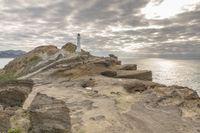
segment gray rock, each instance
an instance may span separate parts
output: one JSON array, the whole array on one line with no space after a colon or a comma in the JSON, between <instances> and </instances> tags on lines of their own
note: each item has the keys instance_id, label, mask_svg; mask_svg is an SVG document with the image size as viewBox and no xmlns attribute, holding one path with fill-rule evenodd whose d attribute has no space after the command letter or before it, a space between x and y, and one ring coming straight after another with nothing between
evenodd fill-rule
<instances>
[{"instance_id":1,"label":"gray rock","mask_svg":"<svg viewBox=\"0 0 200 133\"><path fill-rule=\"evenodd\" d=\"M101 75L109 77L113 77L117 76L117 72L116 71L112 71L108 70L107 71L101 72Z\"/></svg>"},{"instance_id":2,"label":"gray rock","mask_svg":"<svg viewBox=\"0 0 200 133\"><path fill-rule=\"evenodd\" d=\"M140 70L134 71L121 70L117 72L117 74L116 78L120 78L133 79L137 79L149 81L152 81L152 72L150 71L142 70L138 71Z\"/></svg>"},{"instance_id":3,"label":"gray rock","mask_svg":"<svg viewBox=\"0 0 200 133\"><path fill-rule=\"evenodd\" d=\"M147 90L148 87L144 84L141 82L134 82L132 83L124 84L123 86L126 91L130 93L142 92L146 90Z\"/></svg>"},{"instance_id":4,"label":"gray rock","mask_svg":"<svg viewBox=\"0 0 200 133\"><path fill-rule=\"evenodd\" d=\"M40 94L41 93L37 94L35 98L31 104L28 110L29 110L32 129L31 133L71 133L71 123L69 113L69 109L66 107L64 102L51 97L46 96L48 95Z\"/></svg>"},{"instance_id":5,"label":"gray rock","mask_svg":"<svg viewBox=\"0 0 200 133\"><path fill-rule=\"evenodd\" d=\"M4 107L4 108L17 106L21 107L28 96L28 95L32 90L33 82L30 80L12 80L14 81L9 81L1 83L0 84L0 105Z\"/></svg>"},{"instance_id":6,"label":"gray rock","mask_svg":"<svg viewBox=\"0 0 200 133\"><path fill-rule=\"evenodd\" d=\"M84 82L80 85L84 88L89 87L91 87L95 86L95 80L91 78L89 80L83 81Z\"/></svg>"},{"instance_id":7,"label":"gray rock","mask_svg":"<svg viewBox=\"0 0 200 133\"><path fill-rule=\"evenodd\" d=\"M137 65L135 64L124 64L126 65L121 65L119 69L122 70L137 70Z\"/></svg>"},{"instance_id":8,"label":"gray rock","mask_svg":"<svg viewBox=\"0 0 200 133\"><path fill-rule=\"evenodd\" d=\"M118 57L113 54L109 54L109 57L113 58L117 60L118 60Z\"/></svg>"}]
</instances>

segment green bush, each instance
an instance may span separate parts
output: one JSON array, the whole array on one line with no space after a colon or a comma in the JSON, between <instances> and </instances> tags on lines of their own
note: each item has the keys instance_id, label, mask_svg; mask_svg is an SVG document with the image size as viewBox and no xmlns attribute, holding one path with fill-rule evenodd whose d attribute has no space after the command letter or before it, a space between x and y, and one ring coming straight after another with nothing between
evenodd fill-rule
<instances>
[{"instance_id":1,"label":"green bush","mask_svg":"<svg viewBox=\"0 0 200 133\"><path fill-rule=\"evenodd\" d=\"M18 129L12 128L13 129L9 129L8 132L9 133L20 133L22 132Z\"/></svg>"}]
</instances>

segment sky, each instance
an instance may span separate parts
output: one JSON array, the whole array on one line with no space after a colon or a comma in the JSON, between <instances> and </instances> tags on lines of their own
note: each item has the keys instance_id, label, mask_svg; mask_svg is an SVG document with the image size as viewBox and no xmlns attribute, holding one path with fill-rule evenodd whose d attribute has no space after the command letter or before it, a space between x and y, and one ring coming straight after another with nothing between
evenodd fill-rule
<instances>
[{"instance_id":1,"label":"sky","mask_svg":"<svg viewBox=\"0 0 200 133\"><path fill-rule=\"evenodd\" d=\"M45 45L55 45L59 47L68 42L76 43L76 34L81 32L81 38L82 48L87 50L97 55L105 55L111 53L115 54L121 57L131 57L135 56L160 57L170 56L175 57L177 56L200 57L200 0L0 0L0 50L17 49L28 51L38 46Z\"/></svg>"}]
</instances>

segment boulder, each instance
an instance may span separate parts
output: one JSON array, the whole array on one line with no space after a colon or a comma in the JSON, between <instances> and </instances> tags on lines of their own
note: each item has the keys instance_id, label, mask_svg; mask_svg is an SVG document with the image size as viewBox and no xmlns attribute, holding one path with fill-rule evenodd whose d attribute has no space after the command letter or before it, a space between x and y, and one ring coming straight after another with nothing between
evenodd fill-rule
<instances>
[{"instance_id":1,"label":"boulder","mask_svg":"<svg viewBox=\"0 0 200 133\"><path fill-rule=\"evenodd\" d=\"M108 70L106 71L101 72L101 75L109 77L113 77L117 76L117 72L115 71Z\"/></svg>"},{"instance_id":2,"label":"boulder","mask_svg":"<svg viewBox=\"0 0 200 133\"><path fill-rule=\"evenodd\" d=\"M125 64L123 65L122 65L118 68L121 70L137 70L137 65L135 64Z\"/></svg>"},{"instance_id":3,"label":"boulder","mask_svg":"<svg viewBox=\"0 0 200 133\"><path fill-rule=\"evenodd\" d=\"M109 54L110 59L111 58L115 58L114 59L118 60L118 57L113 54Z\"/></svg>"},{"instance_id":4,"label":"boulder","mask_svg":"<svg viewBox=\"0 0 200 133\"><path fill-rule=\"evenodd\" d=\"M110 67L112 64L110 61L106 60L98 60L93 63L96 65L100 65L106 67Z\"/></svg>"},{"instance_id":5,"label":"boulder","mask_svg":"<svg viewBox=\"0 0 200 133\"><path fill-rule=\"evenodd\" d=\"M30 119L32 127L31 133L71 133L71 124L69 112L69 109L66 107L64 102L51 97L46 96L48 95L38 93L33 101L30 106L28 110L30 114Z\"/></svg>"},{"instance_id":6,"label":"boulder","mask_svg":"<svg viewBox=\"0 0 200 133\"><path fill-rule=\"evenodd\" d=\"M117 74L116 78L120 78L133 79L137 79L149 81L152 81L152 72L150 71L144 70L130 71L125 70L121 70L117 72Z\"/></svg>"}]
</instances>

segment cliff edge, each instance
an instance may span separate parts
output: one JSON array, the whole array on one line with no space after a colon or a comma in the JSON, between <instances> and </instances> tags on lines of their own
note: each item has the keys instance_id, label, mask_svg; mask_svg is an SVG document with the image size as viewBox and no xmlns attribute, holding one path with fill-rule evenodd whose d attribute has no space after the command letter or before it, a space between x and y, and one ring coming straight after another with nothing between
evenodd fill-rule
<instances>
[{"instance_id":1,"label":"cliff edge","mask_svg":"<svg viewBox=\"0 0 200 133\"><path fill-rule=\"evenodd\" d=\"M34 50L21 57L18 58L8 64L4 69L6 72L13 71L18 78L23 81L29 80L34 82L31 91L24 91L25 96L16 106L9 103L11 96L8 97L4 96L4 100L0 100L1 110L4 114L8 108L13 110L11 114L7 114L7 126L0 124L0 130L12 128L19 129L25 133L41 133L45 132L50 133L125 133L158 133L162 132L169 133L200 133L200 99L197 93L193 90L186 87L174 86L167 86L152 82L152 72L147 70L137 70L137 64L122 64L114 54L107 57L101 57L93 56L89 53L85 51L78 53L75 52L76 46L68 42L62 49L51 46L49 54L48 50L40 51L41 47ZM37 63L30 65L26 60L31 56L39 56ZM19 65L17 70L15 67L20 61L24 65ZM1 89L6 91L5 87L0 86ZM17 106L17 110L13 108ZM9 88L10 83L6 88ZM0 122L1 124L3 119Z\"/></svg>"}]
</instances>

